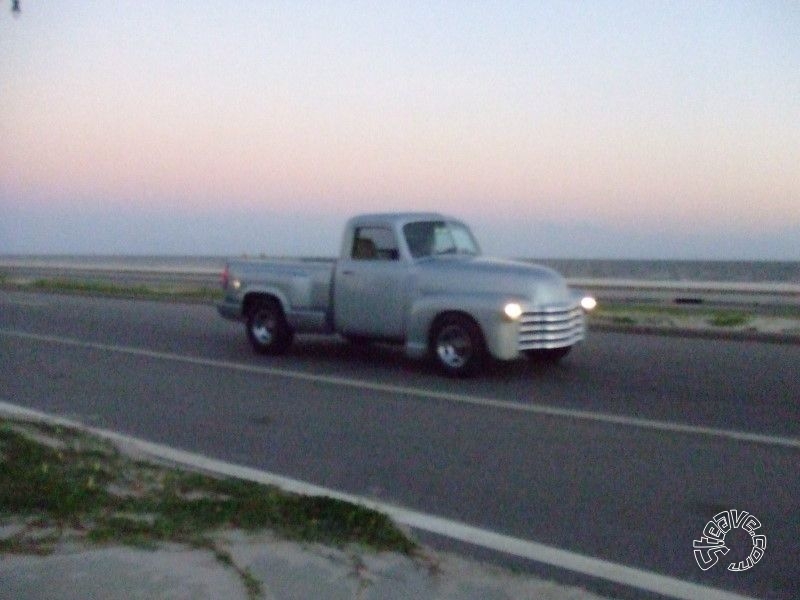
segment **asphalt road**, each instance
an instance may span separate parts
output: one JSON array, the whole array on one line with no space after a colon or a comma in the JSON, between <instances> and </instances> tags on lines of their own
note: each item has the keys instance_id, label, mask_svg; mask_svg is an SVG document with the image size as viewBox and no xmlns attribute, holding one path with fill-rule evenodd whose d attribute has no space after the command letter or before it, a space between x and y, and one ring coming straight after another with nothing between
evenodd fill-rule
<instances>
[{"instance_id":1,"label":"asphalt road","mask_svg":"<svg viewBox=\"0 0 800 600\"><path fill-rule=\"evenodd\" d=\"M594 333L559 366L519 363L496 367L481 377L464 381L443 380L426 364L405 359L399 350L383 346L356 348L333 338L300 337L286 357L254 357L247 345L242 328L219 318L211 306L0 292L0 399L351 493L379 498L418 510L598 558L760 598L794 599L800 586L800 477L800 346ZM727 509L747 510L761 521L768 543L766 554L754 568L738 573L724 569L730 560L744 560L750 549L749 537L735 529L726 540L733 551L705 573L696 565L691 547L713 515Z\"/></svg>"}]
</instances>

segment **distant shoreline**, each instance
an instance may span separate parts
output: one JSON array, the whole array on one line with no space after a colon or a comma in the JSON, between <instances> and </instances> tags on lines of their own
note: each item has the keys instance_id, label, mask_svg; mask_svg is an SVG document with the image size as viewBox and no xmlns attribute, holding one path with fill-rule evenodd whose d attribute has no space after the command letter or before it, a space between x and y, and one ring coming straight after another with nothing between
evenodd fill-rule
<instances>
[{"instance_id":1,"label":"distant shoreline","mask_svg":"<svg viewBox=\"0 0 800 600\"><path fill-rule=\"evenodd\" d=\"M569 278L580 278L697 281L800 283L800 261L737 260L631 259L580 259L535 258L527 260L551 267ZM58 267L92 266L96 268L112 269L116 268L196 269L222 270L228 256L182 255L79 255L57 254L50 255L10 254L0 256L0 268L27 265ZM333 260L333 257L317 257L322 260ZM260 255L248 255L256 259Z\"/></svg>"}]
</instances>

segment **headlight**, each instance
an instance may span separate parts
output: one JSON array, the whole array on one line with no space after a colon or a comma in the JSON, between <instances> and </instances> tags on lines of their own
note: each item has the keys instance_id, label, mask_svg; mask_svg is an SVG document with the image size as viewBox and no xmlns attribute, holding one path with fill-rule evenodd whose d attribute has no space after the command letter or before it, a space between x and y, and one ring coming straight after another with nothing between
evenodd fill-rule
<instances>
[{"instance_id":1,"label":"headlight","mask_svg":"<svg viewBox=\"0 0 800 600\"><path fill-rule=\"evenodd\" d=\"M586 296L582 298L581 303L582 308L587 312L593 310L597 305L596 299L590 296Z\"/></svg>"},{"instance_id":2,"label":"headlight","mask_svg":"<svg viewBox=\"0 0 800 600\"><path fill-rule=\"evenodd\" d=\"M504 313L509 319L513 320L517 320L522 314L522 310L521 306L517 303L507 303L504 308Z\"/></svg>"}]
</instances>

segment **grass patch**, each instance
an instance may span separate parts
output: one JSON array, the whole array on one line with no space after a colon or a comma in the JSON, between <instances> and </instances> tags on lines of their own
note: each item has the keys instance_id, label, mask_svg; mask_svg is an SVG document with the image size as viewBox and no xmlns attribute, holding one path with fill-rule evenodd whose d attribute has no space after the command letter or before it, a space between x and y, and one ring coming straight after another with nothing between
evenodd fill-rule
<instances>
[{"instance_id":1,"label":"grass patch","mask_svg":"<svg viewBox=\"0 0 800 600\"><path fill-rule=\"evenodd\" d=\"M715 311L707 309L706 310L688 307L660 305L652 304L619 304L615 305L604 304L591 314L599 316L610 317L618 315L643 315L674 316L686 316L702 314L713 314Z\"/></svg>"},{"instance_id":2,"label":"grass patch","mask_svg":"<svg viewBox=\"0 0 800 600\"><path fill-rule=\"evenodd\" d=\"M36 440L43 432L33 438L21 433L19 428L12 428L5 423L0 430L0 513L7 514L40 515L48 517L58 522L70 521L81 513L92 514L109 501L105 487L110 481L112 476L94 452L83 453L72 447L59 448L55 443L51 446Z\"/></svg>"},{"instance_id":3,"label":"grass patch","mask_svg":"<svg viewBox=\"0 0 800 600\"><path fill-rule=\"evenodd\" d=\"M86 280L62 278L54 279L40 279L30 282L18 282L13 284L14 288L39 292L62 293L106 296L127 298L161 300L186 300L202 302L215 302L224 298L222 289L203 287L165 287L146 285L126 285L97 280ZM3 276L0 280L0 285L12 285L12 282Z\"/></svg>"},{"instance_id":4,"label":"grass patch","mask_svg":"<svg viewBox=\"0 0 800 600\"><path fill-rule=\"evenodd\" d=\"M745 325L750 321L750 316L744 313L738 312L721 312L712 316L708 321L709 324L716 327L733 327Z\"/></svg>"},{"instance_id":5,"label":"grass patch","mask_svg":"<svg viewBox=\"0 0 800 600\"><path fill-rule=\"evenodd\" d=\"M640 319L654 316L683 318L700 317L708 324L715 327L733 327L745 325L752 319L752 315L744 312L718 309L689 308L670 306L634 305L604 306L592 315L616 324L631 325L638 323Z\"/></svg>"},{"instance_id":6,"label":"grass patch","mask_svg":"<svg viewBox=\"0 0 800 600\"><path fill-rule=\"evenodd\" d=\"M47 553L54 544L76 538L95 544L120 543L142 548L154 548L163 542L175 542L210 550L221 563L236 570L253 598L260 594L260 586L250 573L234 564L230 555L214 543L213 534L230 527L253 532L268 529L288 539L342 546L357 544L371 549L412 553L417 546L383 514L331 498L290 494L273 487L236 479L215 477L132 460L118 451L112 444L72 429L18 421L0 420L0 520L27 523L21 531L0 541L0 552Z\"/></svg>"},{"instance_id":7,"label":"grass patch","mask_svg":"<svg viewBox=\"0 0 800 600\"><path fill-rule=\"evenodd\" d=\"M136 295L145 295L153 291L145 286L121 286L110 283L98 281L87 281L63 279L38 279L28 285L29 288L36 291L58 291L105 294L112 294L126 293Z\"/></svg>"},{"instance_id":8,"label":"grass patch","mask_svg":"<svg viewBox=\"0 0 800 600\"><path fill-rule=\"evenodd\" d=\"M636 321L633 317L621 315L611 315L610 319L612 323L626 325L635 325Z\"/></svg>"},{"instance_id":9,"label":"grass patch","mask_svg":"<svg viewBox=\"0 0 800 600\"><path fill-rule=\"evenodd\" d=\"M634 324L638 322L638 318L658 316L683 318L698 317L704 318L710 324L716 326L732 326L746 324L753 316L741 311L733 311L721 309L654 305L622 304L618 305L605 305L590 315L601 319L605 319L614 323L627 324Z\"/></svg>"}]
</instances>

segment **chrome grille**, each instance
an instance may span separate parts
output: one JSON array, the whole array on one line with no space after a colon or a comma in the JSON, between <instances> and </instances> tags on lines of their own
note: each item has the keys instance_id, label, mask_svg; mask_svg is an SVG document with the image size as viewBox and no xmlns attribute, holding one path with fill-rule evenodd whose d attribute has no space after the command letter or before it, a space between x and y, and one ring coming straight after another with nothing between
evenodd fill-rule
<instances>
[{"instance_id":1,"label":"chrome grille","mask_svg":"<svg viewBox=\"0 0 800 600\"><path fill-rule=\"evenodd\" d=\"M579 304L571 306L548 307L535 311L523 313L520 319L519 338L519 350L525 350L555 348L573 345L584 338L585 332L585 319L583 311Z\"/></svg>"}]
</instances>

